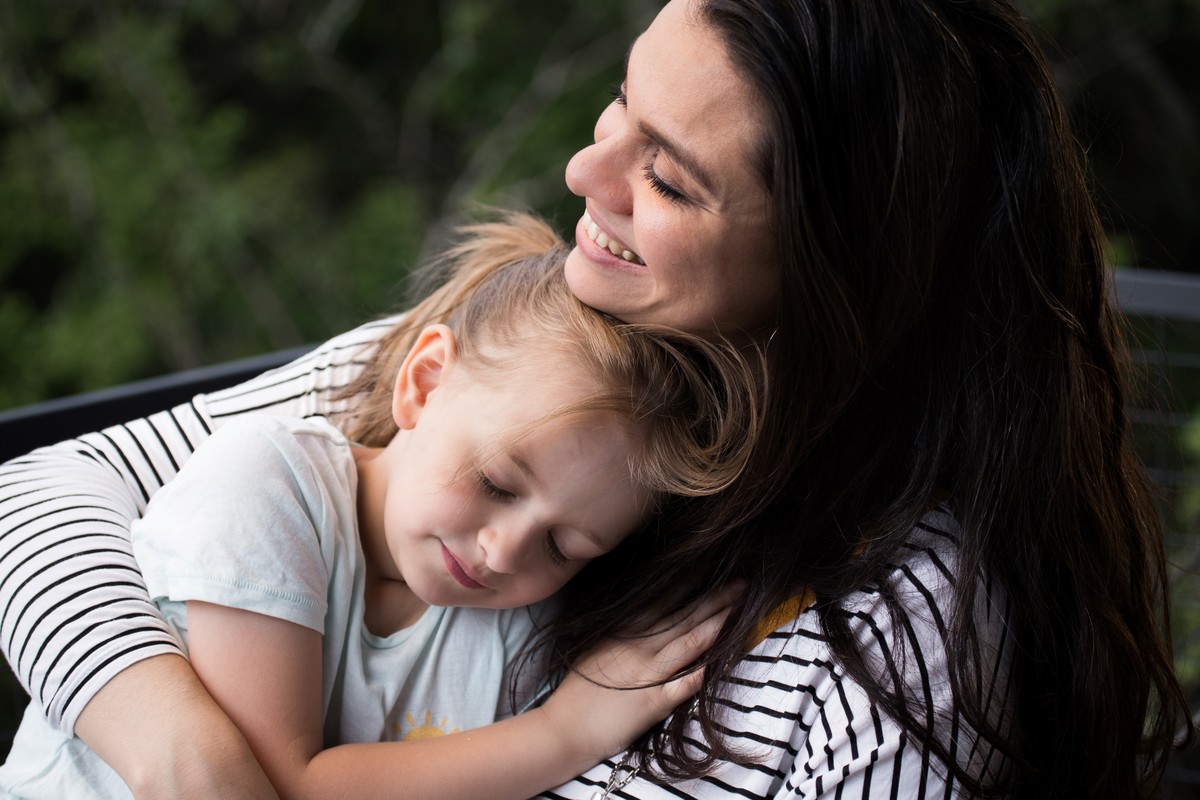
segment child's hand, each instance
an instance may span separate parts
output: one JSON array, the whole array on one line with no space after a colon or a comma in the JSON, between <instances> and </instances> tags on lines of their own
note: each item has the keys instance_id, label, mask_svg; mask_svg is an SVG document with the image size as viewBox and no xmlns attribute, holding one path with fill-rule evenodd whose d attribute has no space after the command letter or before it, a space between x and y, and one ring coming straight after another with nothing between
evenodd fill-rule
<instances>
[{"instance_id":1,"label":"child's hand","mask_svg":"<svg viewBox=\"0 0 1200 800\"><path fill-rule=\"evenodd\" d=\"M667 682L661 683L687 666L712 645L742 587L737 585L714 592L653 626L651 632L608 641L589 653L566 678L541 708L574 751L599 761L625 749L643 732L670 714L678 705L696 693L702 684L703 670L697 670Z\"/></svg>"}]
</instances>

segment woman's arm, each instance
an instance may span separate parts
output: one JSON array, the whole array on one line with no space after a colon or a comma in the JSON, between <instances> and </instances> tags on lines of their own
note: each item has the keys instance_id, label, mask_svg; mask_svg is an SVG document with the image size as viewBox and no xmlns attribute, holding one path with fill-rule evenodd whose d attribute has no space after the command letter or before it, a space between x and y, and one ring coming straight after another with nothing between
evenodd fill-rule
<instances>
[{"instance_id":1,"label":"woman's arm","mask_svg":"<svg viewBox=\"0 0 1200 800\"><path fill-rule=\"evenodd\" d=\"M238 798L242 800L277 800L277 795L252 753L245 739L204 688L186 660L179 655L164 655L141 660L119 673L96 694L76 723L76 733L120 775L137 798L208 800L215 798Z\"/></svg>"},{"instance_id":2,"label":"woman's arm","mask_svg":"<svg viewBox=\"0 0 1200 800\"><path fill-rule=\"evenodd\" d=\"M364 326L328 342L312 354L234 388L203 397L174 409L39 450L0 466L0 645L19 680L53 725L67 731L78 730L98 752L112 756L129 748L132 739L119 736L105 742L106 732L120 730L118 714L129 713L131 729L139 729L151 703L157 703L164 725L176 727L182 739L195 720L212 723L212 703L195 691L178 689L194 681L170 632L146 594L129 542L129 527L155 491L172 478L196 447L226 419L251 411L307 416L329 413L334 408L333 395L357 373L356 354L391 324L384 322ZM133 705L116 702L95 704L114 677L147 660L156 663L125 676L139 702ZM102 724L89 725L84 718L103 707ZM165 764L173 757L164 744L160 754ZM142 753L141 768L153 768Z\"/></svg>"}]
</instances>

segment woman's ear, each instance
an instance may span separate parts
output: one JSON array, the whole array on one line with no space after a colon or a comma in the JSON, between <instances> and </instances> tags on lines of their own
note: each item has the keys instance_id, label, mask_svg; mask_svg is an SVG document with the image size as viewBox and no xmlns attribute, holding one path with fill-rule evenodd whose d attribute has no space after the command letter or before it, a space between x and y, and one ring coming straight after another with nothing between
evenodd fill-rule
<instances>
[{"instance_id":1,"label":"woman's ear","mask_svg":"<svg viewBox=\"0 0 1200 800\"><path fill-rule=\"evenodd\" d=\"M423 329L400 367L394 387L392 406L393 418L399 429L412 429L428 401L429 396L445 378L456 359L456 341L453 331L444 324L434 324Z\"/></svg>"}]
</instances>

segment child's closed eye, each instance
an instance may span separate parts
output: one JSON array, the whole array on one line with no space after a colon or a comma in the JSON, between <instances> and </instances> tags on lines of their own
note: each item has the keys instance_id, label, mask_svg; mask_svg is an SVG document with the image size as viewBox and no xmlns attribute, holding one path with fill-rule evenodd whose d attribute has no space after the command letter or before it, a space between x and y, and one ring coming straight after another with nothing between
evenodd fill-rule
<instances>
[{"instance_id":1,"label":"child's closed eye","mask_svg":"<svg viewBox=\"0 0 1200 800\"><path fill-rule=\"evenodd\" d=\"M553 563L558 566L562 566L566 564L569 559L565 555L559 547L554 537L553 529L546 531L546 545L547 553Z\"/></svg>"},{"instance_id":2,"label":"child's closed eye","mask_svg":"<svg viewBox=\"0 0 1200 800\"><path fill-rule=\"evenodd\" d=\"M502 502L508 502L515 499L516 495L512 492L505 489L499 486L481 471L477 473L476 481L480 489L484 494L493 499Z\"/></svg>"}]
</instances>

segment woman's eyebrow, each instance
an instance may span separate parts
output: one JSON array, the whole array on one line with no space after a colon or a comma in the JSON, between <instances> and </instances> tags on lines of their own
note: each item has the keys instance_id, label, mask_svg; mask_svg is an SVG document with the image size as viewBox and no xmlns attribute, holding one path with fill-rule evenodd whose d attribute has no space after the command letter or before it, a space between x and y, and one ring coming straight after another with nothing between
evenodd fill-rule
<instances>
[{"instance_id":1,"label":"woman's eyebrow","mask_svg":"<svg viewBox=\"0 0 1200 800\"><path fill-rule=\"evenodd\" d=\"M639 132L655 143L675 163L692 177L703 189L711 194L715 194L715 183L709 174L691 154L674 140L643 120L638 123ZM629 90L629 62L634 48L641 36L630 44L626 52L622 75L623 76L622 86L627 95Z\"/></svg>"},{"instance_id":2,"label":"woman's eyebrow","mask_svg":"<svg viewBox=\"0 0 1200 800\"><path fill-rule=\"evenodd\" d=\"M716 194L715 183L709 174L694 156L668 136L643 120L638 122L638 128L641 133L655 143L662 151L666 153L670 160L681 168L709 194Z\"/></svg>"}]
</instances>

